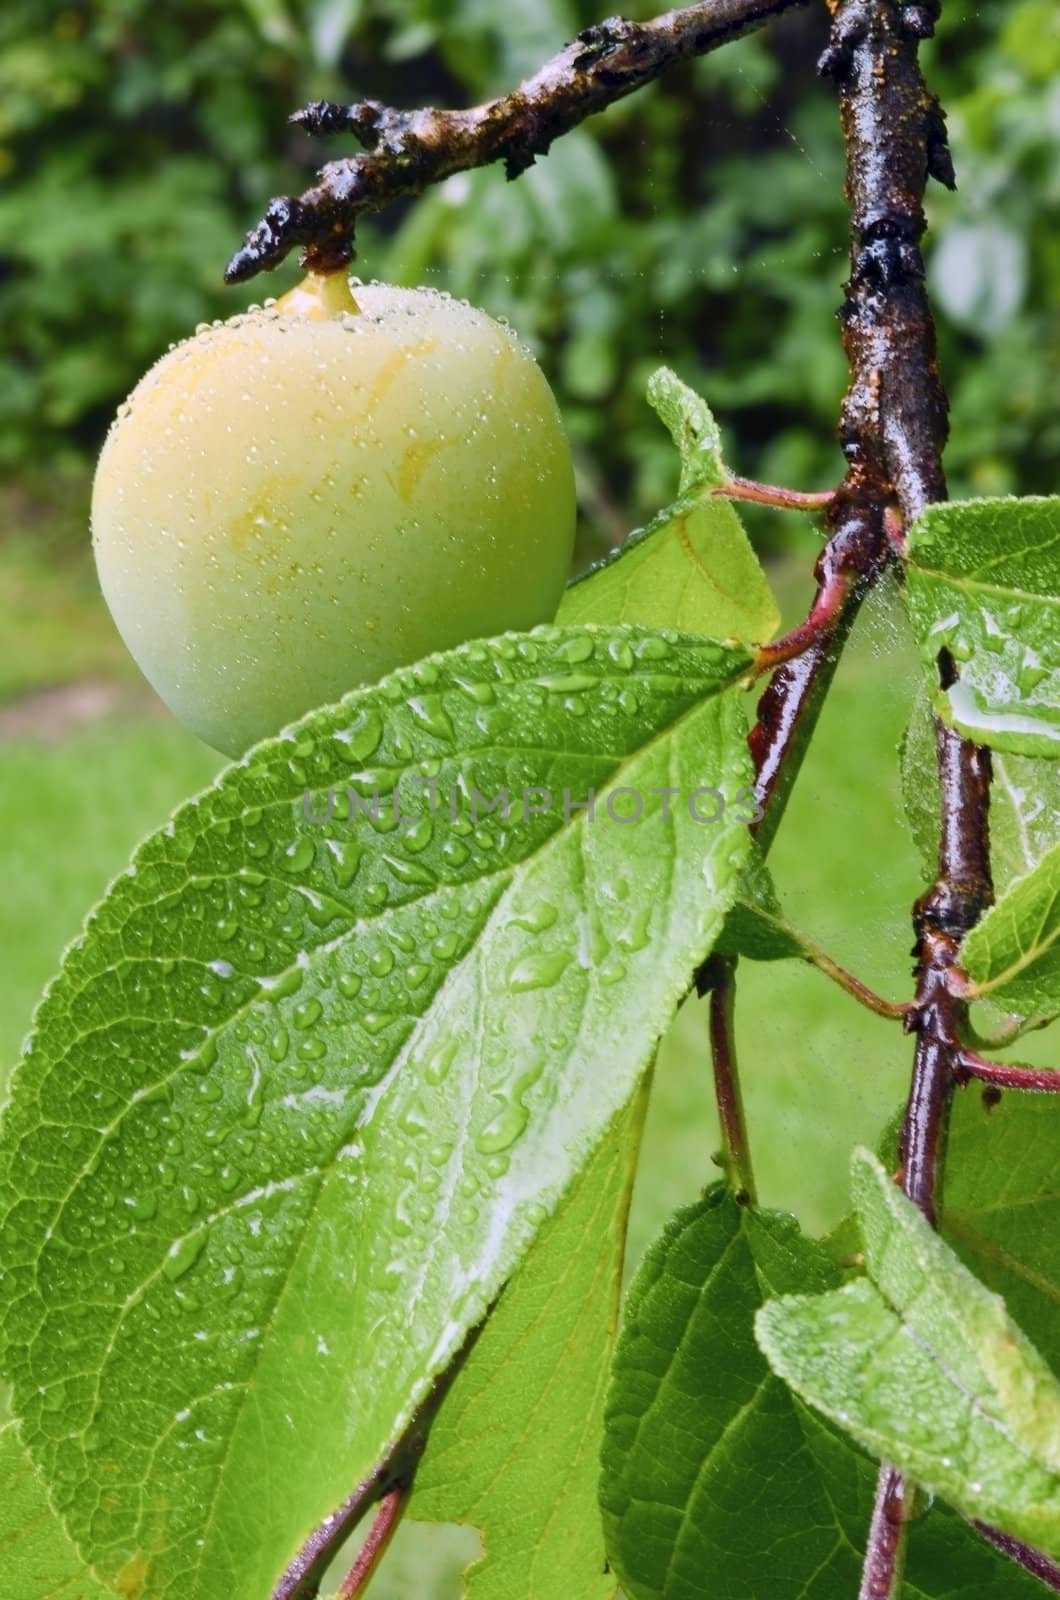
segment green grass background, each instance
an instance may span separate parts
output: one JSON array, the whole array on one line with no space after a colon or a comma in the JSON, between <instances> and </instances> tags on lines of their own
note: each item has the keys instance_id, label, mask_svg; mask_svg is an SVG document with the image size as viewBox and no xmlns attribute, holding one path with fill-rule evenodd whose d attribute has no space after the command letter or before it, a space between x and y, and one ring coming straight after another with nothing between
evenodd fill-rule
<instances>
[{"instance_id":1,"label":"green grass background","mask_svg":"<svg viewBox=\"0 0 1060 1600\"><path fill-rule=\"evenodd\" d=\"M176 803L211 780L221 760L171 720L137 683L97 595L85 556L48 548L46 540L0 543L0 590L14 594L5 674L0 683L0 1063L15 1061L38 995L87 912L144 834L162 824ZM910 905L920 886L919 862L901 820L894 749L907 713L912 657L894 593L887 588L869 602L843 664L770 860L788 916L880 992L898 999L909 995ZM860 1008L819 973L797 962L740 968L737 1037L753 1157L763 1203L792 1210L815 1233L829 1229L845 1211L847 1154L853 1141L873 1142L903 1095L912 1049L899 1027ZM718 1172L711 1160L717 1146L703 1003L692 1000L678 1016L660 1053L631 1222L629 1261L634 1262L672 1209L691 1200ZM445 1600L459 1592L458 1571L475 1543L470 1532L406 1527L372 1590L382 1600ZM116 696L112 711L71 728L45 703L25 700L37 688L87 679ZM773 574L788 618L803 610L808 589L805 560L780 565Z\"/></svg>"}]
</instances>

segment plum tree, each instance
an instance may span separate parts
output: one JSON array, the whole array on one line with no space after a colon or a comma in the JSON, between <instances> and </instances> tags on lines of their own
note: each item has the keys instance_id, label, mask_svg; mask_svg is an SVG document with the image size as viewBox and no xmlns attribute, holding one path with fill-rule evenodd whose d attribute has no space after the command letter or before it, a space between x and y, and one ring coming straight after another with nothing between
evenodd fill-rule
<instances>
[{"instance_id":1,"label":"plum tree","mask_svg":"<svg viewBox=\"0 0 1060 1600\"><path fill-rule=\"evenodd\" d=\"M533 356L508 329L480 310L433 291L357 284L355 300L342 273L309 277L281 300L199 331L160 359L120 409L101 454L92 499L93 540L101 586L119 630L146 677L180 718L207 742L234 756L308 710L438 648L551 619L570 567L575 515L573 465L554 397Z\"/></svg>"}]
</instances>

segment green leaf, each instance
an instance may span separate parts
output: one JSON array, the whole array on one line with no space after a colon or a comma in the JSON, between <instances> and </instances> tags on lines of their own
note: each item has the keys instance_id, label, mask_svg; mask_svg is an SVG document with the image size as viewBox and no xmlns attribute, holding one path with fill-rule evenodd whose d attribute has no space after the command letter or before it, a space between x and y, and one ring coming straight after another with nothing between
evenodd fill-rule
<instances>
[{"instance_id":1,"label":"green leaf","mask_svg":"<svg viewBox=\"0 0 1060 1600\"><path fill-rule=\"evenodd\" d=\"M5 1593L13 1600L103 1600L111 1592L104 1590L85 1565L48 1502L45 1488L18 1436L16 1422L10 1421L0 1425L0 1548L2 1552Z\"/></svg>"},{"instance_id":2,"label":"green leaf","mask_svg":"<svg viewBox=\"0 0 1060 1600\"><path fill-rule=\"evenodd\" d=\"M726 499L712 497L708 490L726 481L717 427L708 406L668 368L659 368L648 383L648 397L673 436L683 458L678 499L643 528L633 531L620 547L569 585L557 614L559 623L636 623L752 643L767 641L778 629L780 617L774 596L737 513Z\"/></svg>"},{"instance_id":3,"label":"green leaf","mask_svg":"<svg viewBox=\"0 0 1060 1600\"><path fill-rule=\"evenodd\" d=\"M960 961L972 982L975 998L988 998L1008 1010L1025 1015L1041 1016L1060 1012L1060 843L1047 852L1030 872L1013 883L969 933L961 946Z\"/></svg>"},{"instance_id":4,"label":"green leaf","mask_svg":"<svg viewBox=\"0 0 1060 1600\"><path fill-rule=\"evenodd\" d=\"M769 1600L847 1600L857 1590L874 1493L877 1466L841 1432L800 1402L770 1371L754 1339L753 1315L770 1295L837 1284L840 1275L820 1247L799 1234L791 1218L747 1211L719 1189L675 1216L646 1256L630 1290L608 1401L601 1496L608 1550L629 1600L718 1600L718 1596L769 1596ZM958 1516L937 1503L915 1523L906 1571L903 1600L952 1600L955 1594L974 1594L977 1600L1036 1600L1039 1584L979 1539Z\"/></svg>"},{"instance_id":5,"label":"green leaf","mask_svg":"<svg viewBox=\"0 0 1060 1600\"><path fill-rule=\"evenodd\" d=\"M948 1140L942 1234L976 1276L1004 1298L1010 1313L1056 1371L1060 1364L1060 1121L1052 1097L1012 1093L988 1109L972 1084L955 1098Z\"/></svg>"},{"instance_id":6,"label":"green leaf","mask_svg":"<svg viewBox=\"0 0 1060 1600\"><path fill-rule=\"evenodd\" d=\"M409 1515L432 1521L473 1523L482 1530L485 1558L467 1573L469 1600L554 1600L561 1594L581 1600L607 1600L615 1594L615 1578L608 1575L596 1497L606 1380L617 1326L627 1214L646 1096L642 1094L618 1121L542 1232L498 1303L447 1397L433 1427L417 1478Z\"/></svg>"},{"instance_id":7,"label":"green leaf","mask_svg":"<svg viewBox=\"0 0 1060 1600\"><path fill-rule=\"evenodd\" d=\"M948 1501L964 1514L987 1521L1053 1555L1060 1553L1060 1385L1036 1350L1007 1315L1003 1301L978 1282L895 1185L869 1151L858 1150L852 1163L854 1201L862 1227L868 1277L826 1294L789 1296L770 1302L755 1318L759 1342L774 1369L795 1391L849 1431L863 1445Z\"/></svg>"},{"instance_id":8,"label":"green leaf","mask_svg":"<svg viewBox=\"0 0 1060 1600\"><path fill-rule=\"evenodd\" d=\"M1057 841L1060 834L1060 763L1018 756L998 751L992 756L993 782L991 792L990 831L991 858L996 887L1001 887L1032 869Z\"/></svg>"},{"instance_id":9,"label":"green leaf","mask_svg":"<svg viewBox=\"0 0 1060 1600\"><path fill-rule=\"evenodd\" d=\"M822 1249L800 1236L792 1218L743 1209L726 1190L716 1187L702 1202L678 1212L646 1255L629 1292L607 1403L601 1498L608 1555L629 1600L689 1600L710 1595L755 1593L764 1572L784 1571L787 1577L830 1569L836 1594L857 1587L858 1556L839 1534L836 1511L817 1463L817 1451L830 1449L824 1431L771 1375L753 1340L752 1317L767 1295L798 1287L825 1287L839 1278ZM862 1509L867 1524L871 1489Z\"/></svg>"},{"instance_id":10,"label":"green leaf","mask_svg":"<svg viewBox=\"0 0 1060 1600\"><path fill-rule=\"evenodd\" d=\"M990 813L990 852L995 888L1000 892L1015 878L1026 874L1057 841L1060 824L1060 763L994 750L992 762L993 774ZM913 839L920 849L926 872L933 878L937 869L940 822L940 798L930 693L926 684L921 682L914 697L909 723L900 745L902 800Z\"/></svg>"},{"instance_id":11,"label":"green leaf","mask_svg":"<svg viewBox=\"0 0 1060 1600\"><path fill-rule=\"evenodd\" d=\"M401 671L261 745L145 843L93 915L42 1003L6 1116L0 1154L5 1358L26 1440L79 1547L104 1576L154 1600L261 1600L309 1531L391 1452L633 1089L728 909L749 837L735 807L707 827L676 802L665 816L653 789L740 788L749 776L739 684L749 658L712 642L623 628L548 630L467 646ZM644 797L639 823L614 821L604 795L619 786ZM347 792L384 795L376 821L341 810ZM320 819L328 787L340 797L333 821L310 821L302 806L308 788ZM509 789L510 817L471 812ZM597 790L594 820L575 808Z\"/></svg>"},{"instance_id":12,"label":"green leaf","mask_svg":"<svg viewBox=\"0 0 1060 1600\"><path fill-rule=\"evenodd\" d=\"M982 744L1024 755L1060 759L1060 497L969 501L929 506L915 522L909 534L906 592L914 630L934 684L938 651L947 649L955 661L960 680L937 696L940 714L962 733Z\"/></svg>"},{"instance_id":13,"label":"green leaf","mask_svg":"<svg viewBox=\"0 0 1060 1600\"><path fill-rule=\"evenodd\" d=\"M652 374L647 387L648 401L669 431L681 457L679 495L683 496L700 487L711 488L723 485L729 476L722 458L720 429L707 402L680 379L672 369L662 366Z\"/></svg>"},{"instance_id":14,"label":"green leaf","mask_svg":"<svg viewBox=\"0 0 1060 1600\"><path fill-rule=\"evenodd\" d=\"M659 513L647 526L630 534L623 544L567 587L558 615L559 623L636 623L755 643L770 639L779 625L779 614L765 575L736 513L728 501L687 496Z\"/></svg>"}]
</instances>

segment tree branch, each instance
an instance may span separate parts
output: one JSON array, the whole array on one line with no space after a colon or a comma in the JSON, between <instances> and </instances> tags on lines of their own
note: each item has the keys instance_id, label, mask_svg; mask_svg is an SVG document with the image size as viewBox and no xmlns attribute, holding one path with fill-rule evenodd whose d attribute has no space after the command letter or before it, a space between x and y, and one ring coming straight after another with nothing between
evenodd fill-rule
<instances>
[{"instance_id":1,"label":"tree branch","mask_svg":"<svg viewBox=\"0 0 1060 1600\"><path fill-rule=\"evenodd\" d=\"M918 41L932 33L938 2L904 5L895 0L839 0L820 70L837 82L845 147L851 222L852 270L841 315L851 377L839 429L849 465L847 487L856 500L879 507L884 539L897 549L897 520L887 503L894 502L906 527L927 504L947 495L941 456L948 431L946 398L937 371L934 330L919 245L925 228L923 197L928 176L954 185L942 111L924 84L918 61ZM987 836L990 767L988 754L936 723L943 814L937 879L915 908L918 992L906 1025L918 1034L913 1075L901 1140L903 1188L933 1223L948 1107L967 1009L948 982L960 940L991 900ZM881 1470L861 1589L864 1600L889 1600L898 1590L904 1524L887 1511L903 1494L900 1476L885 1464Z\"/></svg>"},{"instance_id":2,"label":"tree branch","mask_svg":"<svg viewBox=\"0 0 1060 1600\"><path fill-rule=\"evenodd\" d=\"M795 632L799 649L776 670L758 702L756 722L748 739L756 770L755 796L762 813L754 831L762 851L767 851L775 835L816 724L840 656L862 602L884 568L888 555L881 507L873 502L864 507L845 484L832 498L827 511L831 536L816 565L817 591L806 621Z\"/></svg>"},{"instance_id":3,"label":"tree branch","mask_svg":"<svg viewBox=\"0 0 1060 1600\"><path fill-rule=\"evenodd\" d=\"M352 132L369 153L325 164L317 184L299 197L276 197L227 266L225 281L236 283L277 267L295 247L303 247L302 265L316 272L340 271L354 256L354 226L361 213L381 209L399 197L415 194L455 173L504 160L509 179L519 175L560 136L590 116L648 84L677 62L705 53L808 0L705 0L639 24L614 17L587 29L512 93L465 110L399 110L368 100L345 106L327 102L313 102L291 118L312 134Z\"/></svg>"}]
</instances>

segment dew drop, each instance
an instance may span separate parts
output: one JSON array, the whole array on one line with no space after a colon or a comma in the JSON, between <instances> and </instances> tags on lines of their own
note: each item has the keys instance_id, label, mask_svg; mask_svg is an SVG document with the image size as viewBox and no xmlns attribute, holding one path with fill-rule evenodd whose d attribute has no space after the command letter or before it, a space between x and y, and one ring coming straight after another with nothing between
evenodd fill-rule
<instances>
[{"instance_id":1,"label":"dew drop","mask_svg":"<svg viewBox=\"0 0 1060 1600\"><path fill-rule=\"evenodd\" d=\"M170 1281L176 1281L187 1273L196 1263L204 1250L207 1240L207 1230L202 1229L173 1245L163 1263L162 1271Z\"/></svg>"},{"instance_id":2,"label":"dew drop","mask_svg":"<svg viewBox=\"0 0 1060 1600\"><path fill-rule=\"evenodd\" d=\"M561 950L550 952L535 952L521 958L513 964L508 976L509 987L514 994L553 986L570 965L570 956L568 952Z\"/></svg>"},{"instance_id":3,"label":"dew drop","mask_svg":"<svg viewBox=\"0 0 1060 1600\"><path fill-rule=\"evenodd\" d=\"M413 861L408 861L387 853L383 858L393 875L399 882L411 886L433 887L436 881L432 873L420 863Z\"/></svg>"},{"instance_id":4,"label":"dew drop","mask_svg":"<svg viewBox=\"0 0 1060 1600\"><path fill-rule=\"evenodd\" d=\"M459 839L450 837L446 840L442 847L441 854L447 865L458 868L466 863L470 854L468 847Z\"/></svg>"},{"instance_id":5,"label":"dew drop","mask_svg":"<svg viewBox=\"0 0 1060 1600\"><path fill-rule=\"evenodd\" d=\"M301 1030L310 1029L321 1017L323 1010L321 1003L316 997L311 997L293 1009L292 1020L295 1027Z\"/></svg>"},{"instance_id":6,"label":"dew drop","mask_svg":"<svg viewBox=\"0 0 1060 1600\"><path fill-rule=\"evenodd\" d=\"M402 838L402 844L406 851L415 854L425 849L430 842L433 835L433 822L429 815L418 819L405 833Z\"/></svg>"},{"instance_id":7,"label":"dew drop","mask_svg":"<svg viewBox=\"0 0 1060 1600\"><path fill-rule=\"evenodd\" d=\"M347 888L355 877L364 852L361 847L352 843L328 839L327 844L333 858L332 873L336 886L341 889Z\"/></svg>"},{"instance_id":8,"label":"dew drop","mask_svg":"<svg viewBox=\"0 0 1060 1600\"><path fill-rule=\"evenodd\" d=\"M453 682L473 703L482 706L493 704L496 698L494 688L487 682L460 677L454 677Z\"/></svg>"},{"instance_id":9,"label":"dew drop","mask_svg":"<svg viewBox=\"0 0 1060 1600\"><path fill-rule=\"evenodd\" d=\"M489 1155L504 1152L512 1146L526 1127L529 1113L519 1101L510 1101L505 1103L475 1139L475 1146L480 1153Z\"/></svg>"},{"instance_id":10,"label":"dew drop","mask_svg":"<svg viewBox=\"0 0 1060 1600\"><path fill-rule=\"evenodd\" d=\"M556 922L558 915L557 909L551 902L540 901L512 918L510 925L535 934L545 931Z\"/></svg>"},{"instance_id":11,"label":"dew drop","mask_svg":"<svg viewBox=\"0 0 1060 1600\"><path fill-rule=\"evenodd\" d=\"M424 1071L425 1080L430 1084L436 1086L444 1082L450 1071L458 1052L459 1040L453 1039L446 1042L428 1062Z\"/></svg>"},{"instance_id":12,"label":"dew drop","mask_svg":"<svg viewBox=\"0 0 1060 1600\"><path fill-rule=\"evenodd\" d=\"M594 675L583 673L567 673L537 680L539 684L545 688L548 693L554 694L573 695L597 686L600 680Z\"/></svg>"},{"instance_id":13,"label":"dew drop","mask_svg":"<svg viewBox=\"0 0 1060 1600\"><path fill-rule=\"evenodd\" d=\"M381 715L373 708L366 708L349 729L339 731L335 736L348 746L352 758L359 761L367 760L377 749L382 739L384 729Z\"/></svg>"},{"instance_id":14,"label":"dew drop","mask_svg":"<svg viewBox=\"0 0 1060 1600\"><path fill-rule=\"evenodd\" d=\"M575 636L561 644L558 653L561 658L570 664L578 664L591 658L595 650L595 642L587 632Z\"/></svg>"},{"instance_id":15,"label":"dew drop","mask_svg":"<svg viewBox=\"0 0 1060 1600\"><path fill-rule=\"evenodd\" d=\"M453 725L439 695L423 695L409 698L408 706L413 718L418 725L433 736L448 742L454 738Z\"/></svg>"},{"instance_id":16,"label":"dew drop","mask_svg":"<svg viewBox=\"0 0 1060 1600\"><path fill-rule=\"evenodd\" d=\"M372 1037L379 1035L395 1018L394 1013L369 1011L363 1014L360 1020L363 1028Z\"/></svg>"},{"instance_id":17,"label":"dew drop","mask_svg":"<svg viewBox=\"0 0 1060 1600\"><path fill-rule=\"evenodd\" d=\"M303 836L284 850L281 862L283 869L292 874L304 873L313 864L315 857L315 844L309 837Z\"/></svg>"},{"instance_id":18,"label":"dew drop","mask_svg":"<svg viewBox=\"0 0 1060 1600\"><path fill-rule=\"evenodd\" d=\"M303 969L296 964L274 979L266 978L261 980L263 992L270 1001L277 1002L290 997L299 991L304 980Z\"/></svg>"},{"instance_id":19,"label":"dew drop","mask_svg":"<svg viewBox=\"0 0 1060 1600\"><path fill-rule=\"evenodd\" d=\"M643 661L658 661L668 658L671 652L668 644L656 635L651 635L639 641L635 647L634 653L637 659Z\"/></svg>"}]
</instances>

